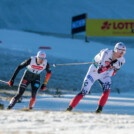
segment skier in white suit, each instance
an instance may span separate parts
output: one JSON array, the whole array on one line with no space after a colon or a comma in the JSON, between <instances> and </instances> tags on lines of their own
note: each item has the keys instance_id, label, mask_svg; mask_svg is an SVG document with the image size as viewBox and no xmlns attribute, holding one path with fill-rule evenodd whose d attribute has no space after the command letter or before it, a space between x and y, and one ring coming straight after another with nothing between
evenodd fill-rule
<instances>
[{"instance_id":1,"label":"skier in white suit","mask_svg":"<svg viewBox=\"0 0 134 134\"><path fill-rule=\"evenodd\" d=\"M71 111L79 102L86 94L88 94L92 86L96 80L98 80L102 87L103 91L103 93L99 101L98 107L97 108L95 112L97 113L101 113L104 106L105 105L109 95L111 87L111 77L115 75L115 74L121 67L125 62L125 60L123 56L126 52L126 46L121 42L120 42L115 45L114 50L106 49L101 50L95 57L94 60L95 64L93 64L90 66L88 71L86 75L83 83L82 88L79 94L75 96L75 97L71 102L69 106L66 110L67 111Z\"/></svg>"}]
</instances>

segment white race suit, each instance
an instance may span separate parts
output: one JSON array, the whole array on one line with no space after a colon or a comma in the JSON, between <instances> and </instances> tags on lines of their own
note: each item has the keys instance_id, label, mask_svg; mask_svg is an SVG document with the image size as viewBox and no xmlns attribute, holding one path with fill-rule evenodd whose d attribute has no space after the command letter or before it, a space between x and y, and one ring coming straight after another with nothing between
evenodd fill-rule
<instances>
[{"instance_id":1,"label":"white race suit","mask_svg":"<svg viewBox=\"0 0 134 134\"><path fill-rule=\"evenodd\" d=\"M124 57L118 58L116 62L115 62L111 68L104 72L100 73L98 73L98 68L105 66L106 66L110 63L112 62L112 58L114 51L109 49L104 49L100 51L101 52L97 54L94 59L95 64L93 64L90 66L88 71L85 77L82 87L82 92L83 96L89 93L90 90L95 81L98 80L100 83L103 89L103 91L105 91L111 88L111 76L113 76L114 72L115 72L120 69L120 68L125 62L125 61Z\"/></svg>"}]
</instances>

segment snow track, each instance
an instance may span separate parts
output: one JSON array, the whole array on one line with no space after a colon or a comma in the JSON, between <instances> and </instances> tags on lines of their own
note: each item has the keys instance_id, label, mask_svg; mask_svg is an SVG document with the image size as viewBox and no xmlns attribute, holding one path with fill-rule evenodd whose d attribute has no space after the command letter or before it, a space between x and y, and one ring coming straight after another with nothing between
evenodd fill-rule
<instances>
[{"instance_id":1,"label":"snow track","mask_svg":"<svg viewBox=\"0 0 134 134\"><path fill-rule=\"evenodd\" d=\"M112 134L116 134L116 133L120 134L124 134L128 133L131 134L133 133L134 123L134 116L126 115L120 115L114 114L116 115L108 114L95 114L91 113L73 112L65 112L57 111L59 112L51 111L37 111L29 112L10 110L12 111L0 111L0 134L28 134L90 134L108 134L106 133Z\"/></svg>"}]
</instances>

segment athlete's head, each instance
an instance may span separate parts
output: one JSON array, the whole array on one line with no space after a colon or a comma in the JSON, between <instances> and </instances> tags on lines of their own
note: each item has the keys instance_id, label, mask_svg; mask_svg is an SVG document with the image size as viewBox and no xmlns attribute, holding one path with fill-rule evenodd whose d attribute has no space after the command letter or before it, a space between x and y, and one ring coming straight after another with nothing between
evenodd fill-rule
<instances>
[{"instance_id":1,"label":"athlete's head","mask_svg":"<svg viewBox=\"0 0 134 134\"><path fill-rule=\"evenodd\" d=\"M42 64L43 62L46 58L46 53L44 51L40 51L38 52L36 58L37 56L37 60L38 64Z\"/></svg>"},{"instance_id":2,"label":"athlete's head","mask_svg":"<svg viewBox=\"0 0 134 134\"><path fill-rule=\"evenodd\" d=\"M126 47L124 43L120 42L119 42L115 45L114 50L115 54L117 58L121 58L126 52Z\"/></svg>"}]
</instances>

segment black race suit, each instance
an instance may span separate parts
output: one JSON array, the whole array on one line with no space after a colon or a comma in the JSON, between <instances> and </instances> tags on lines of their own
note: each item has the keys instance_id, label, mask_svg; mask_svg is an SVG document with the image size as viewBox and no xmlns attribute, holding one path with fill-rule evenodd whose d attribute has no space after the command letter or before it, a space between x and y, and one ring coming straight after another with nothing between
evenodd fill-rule
<instances>
[{"instance_id":1,"label":"black race suit","mask_svg":"<svg viewBox=\"0 0 134 134\"><path fill-rule=\"evenodd\" d=\"M16 103L23 94L26 88L29 84L30 82L31 84L31 89L32 87L31 96L33 99L36 95L38 88L39 90L40 84L40 74L36 74L31 72L27 70L25 70L24 74L21 80L19 85L17 94L14 96L10 102L10 104L9 104L7 109L11 109ZM14 80L19 71L25 67L27 67L30 63L31 62L31 58L29 58L29 59L19 65L16 69L11 79ZM45 70L49 73L51 72L49 64L47 63L46 69Z\"/></svg>"}]
</instances>

